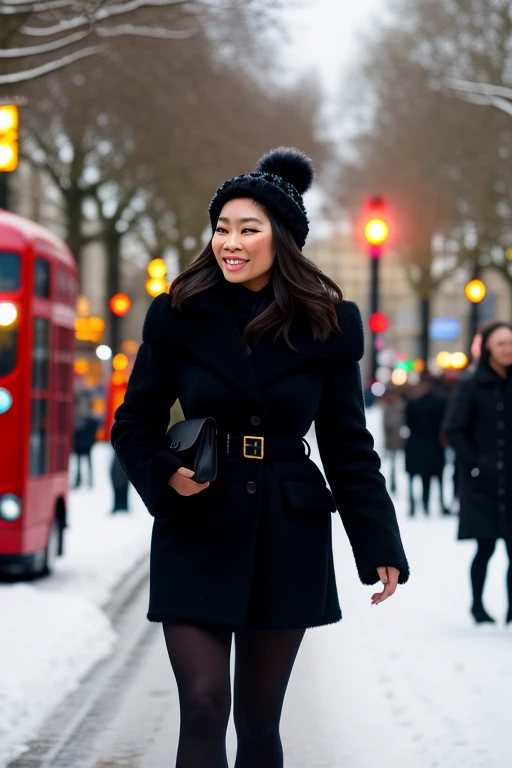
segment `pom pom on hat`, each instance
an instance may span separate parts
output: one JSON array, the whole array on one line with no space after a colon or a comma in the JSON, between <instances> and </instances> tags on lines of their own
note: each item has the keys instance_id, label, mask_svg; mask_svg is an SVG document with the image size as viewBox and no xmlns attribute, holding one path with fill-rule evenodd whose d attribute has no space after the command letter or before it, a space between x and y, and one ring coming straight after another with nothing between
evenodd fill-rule
<instances>
[{"instance_id":1,"label":"pom pom on hat","mask_svg":"<svg viewBox=\"0 0 512 768\"><path fill-rule=\"evenodd\" d=\"M285 147L280 147L270 151L260 159L255 170L260 173L270 173L279 176L294 186L302 196L311 186L314 178L314 169L311 159L304 153L298 149Z\"/></svg>"}]
</instances>

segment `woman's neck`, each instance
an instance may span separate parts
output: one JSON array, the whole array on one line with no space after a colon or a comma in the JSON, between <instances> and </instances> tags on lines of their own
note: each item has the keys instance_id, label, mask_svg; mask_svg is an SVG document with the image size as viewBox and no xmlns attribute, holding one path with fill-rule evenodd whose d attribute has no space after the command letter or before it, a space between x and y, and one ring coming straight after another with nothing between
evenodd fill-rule
<instances>
[{"instance_id":1,"label":"woman's neck","mask_svg":"<svg viewBox=\"0 0 512 768\"><path fill-rule=\"evenodd\" d=\"M490 367L502 378L507 378L507 367L499 364L493 358L489 358L489 363Z\"/></svg>"}]
</instances>

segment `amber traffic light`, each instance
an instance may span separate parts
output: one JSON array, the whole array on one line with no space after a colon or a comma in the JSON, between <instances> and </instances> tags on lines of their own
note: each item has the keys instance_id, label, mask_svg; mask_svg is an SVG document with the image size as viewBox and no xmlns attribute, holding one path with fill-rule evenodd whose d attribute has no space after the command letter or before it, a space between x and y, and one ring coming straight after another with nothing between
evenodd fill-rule
<instances>
[{"instance_id":1,"label":"amber traffic light","mask_svg":"<svg viewBox=\"0 0 512 768\"><path fill-rule=\"evenodd\" d=\"M148 265L147 269L150 279L146 281L145 286L146 291L150 296L155 297L167 291L167 282L166 278L167 268L163 259L158 258L152 260Z\"/></svg>"},{"instance_id":2,"label":"amber traffic light","mask_svg":"<svg viewBox=\"0 0 512 768\"><path fill-rule=\"evenodd\" d=\"M19 121L19 113L17 105L13 104L0 104L0 171L7 172L14 171L18 164L18 143Z\"/></svg>"},{"instance_id":3,"label":"amber traffic light","mask_svg":"<svg viewBox=\"0 0 512 768\"><path fill-rule=\"evenodd\" d=\"M465 294L469 301L473 303L478 303L482 301L486 294L486 286L481 280L477 279L473 279L466 284L465 289Z\"/></svg>"},{"instance_id":4,"label":"amber traffic light","mask_svg":"<svg viewBox=\"0 0 512 768\"><path fill-rule=\"evenodd\" d=\"M371 218L365 225L365 238L368 244L372 246L382 246L388 238L389 230L387 222L381 218Z\"/></svg>"}]
</instances>

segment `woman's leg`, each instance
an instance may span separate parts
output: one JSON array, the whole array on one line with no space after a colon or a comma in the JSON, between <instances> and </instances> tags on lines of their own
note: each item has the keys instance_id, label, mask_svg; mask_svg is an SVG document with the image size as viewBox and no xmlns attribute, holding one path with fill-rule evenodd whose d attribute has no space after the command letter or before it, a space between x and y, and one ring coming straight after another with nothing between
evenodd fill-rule
<instances>
[{"instance_id":1,"label":"woman's leg","mask_svg":"<svg viewBox=\"0 0 512 768\"><path fill-rule=\"evenodd\" d=\"M411 474L409 474L409 516L414 516L415 512L415 508L414 489L413 484L414 476Z\"/></svg>"},{"instance_id":2,"label":"woman's leg","mask_svg":"<svg viewBox=\"0 0 512 768\"><path fill-rule=\"evenodd\" d=\"M506 547L509 561L507 576L508 607L506 622L508 624L512 622L512 540L505 540Z\"/></svg>"},{"instance_id":3,"label":"woman's leg","mask_svg":"<svg viewBox=\"0 0 512 768\"><path fill-rule=\"evenodd\" d=\"M283 768L283 753L279 731L279 726L282 708L289 679L297 653L305 631L280 633L235 634L236 650L234 696L234 718L238 741L238 747L235 768Z\"/></svg>"},{"instance_id":4,"label":"woman's leg","mask_svg":"<svg viewBox=\"0 0 512 768\"><path fill-rule=\"evenodd\" d=\"M496 540L478 540L478 546L476 554L471 567L471 579L473 595L473 605L471 611L477 623L491 623L495 621L488 615L483 606L482 598L488 563L495 549Z\"/></svg>"},{"instance_id":5,"label":"woman's leg","mask_svg":"<svg viewBox=\"0 0 512 768\"><path fill-rule=\"evenodd\" d=\"M226 743L226 732L231 705L230 672L230 657L232 633L226 630L210 630L199 626L168 623L163 626L167 649L178 687L181 717L179 741L176 768L227 768Z\"/></svg>"},{"instance_id":6,"label":"woman's leg","mask_svg":"<svg viewBox=\"0 0 512 768\"><path fill-rule=\"evenodd\" d=\"M422 492L423 507L425 514L429 514L430 489L431 485L431 475L425 474L421 474L422 484Z\"/></svg>"}]
</instances>

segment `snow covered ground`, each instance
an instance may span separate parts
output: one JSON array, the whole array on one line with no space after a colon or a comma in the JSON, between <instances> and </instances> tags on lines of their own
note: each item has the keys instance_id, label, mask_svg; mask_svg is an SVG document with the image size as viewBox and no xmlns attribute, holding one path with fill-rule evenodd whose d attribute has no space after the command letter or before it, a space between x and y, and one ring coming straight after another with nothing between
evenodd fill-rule
<instances>
[{"instance_id":1,"label":"snow covered ground","mask_svg":"<svg viewBox=\"0 0 512 768\"><path fill-rule=\"evenodd\" d=\"M505 583L507 558L501 541L491 562L484 598L488 611L500 621L496 626L476 627L469 617L470 596L469 567L475 548L474 542L456 542L457 517L441 517L435 491L430 518L408 518L406 477L401 475L395 501L404 543L411 567L411 578L390 600L373 608L369 599L375 588L360 586L350 549L338 519L333 524L337 581L344 618L340 624L308 632L292 675L283 718L283 735L287 756L286 768L343 768L508 768L512 763L512 733L510 707L512 684L512 629L506 629L503 623L507 606ZM374 408L368 411L368 421L380 451L381 444L380 412ZM446 472L447 498L451 498L450 470Z\"/></svg>"},{"instance_id":2,"label":"snow covered ground","mask_svg":"<svg viewBox=\"0 0 512 768\"><path fill-rule=\"evenodd\" d=\"M102 608L119 582L149 550L151 519L135 491L130 489L130 514L111 515L112 493L108 474L112 455L111 446L97 443L93 451L95 489L81 488L71 491L69 527L66 532L65 555L59 559L54 576L36 581L14 584L0 584L0 612L2 631L0 635L0 768L23 750L23 745L36 731L48 714L66 694L76 687L93 665L111 651L115 642L115 636L109 621Z\"/></svg>"},{"instance_id":3,"label":"snow covered ground","mask_svg":"<svg viewBox=\"0 0 512 768\"><path fill-rule=\"evenodd\" d=\"M308 631L297 661L283 715L283 734L288 768L509 768L512 751L512 734L509 706L512 683L512 631L504 628L506 556L501 542L491 563L485 595L486 608L501 622L493 627L476 627L469 618L470 593L468 570L474 550L473 542L456 542L457 517L441 517L434 485L431 517L407 517L407 478L401 473L395 501L404 542L411 565L411 580L391 599L376 608L369 605L373 589L360 586L350 548L338 519L333 518L337 579L344 620L335 626ZM0 768L21 749L56 703L79 682L95 662L110 652L116 640L102 607L117 582L148 549L151 520L132 489L132 515L110 516L111 494L108 476L110 449L102 444L95 449L97 489L72 492L72 513L66 554L53 578L22 585L0 585L0 613L3 630L0 634ZM381 448L381 414L376 407L368 412L369 425ZM445 480L450 499L450 470ZM313 444L313 458L319 457Z\"/></svg>"}]
</instances>

